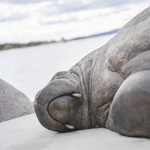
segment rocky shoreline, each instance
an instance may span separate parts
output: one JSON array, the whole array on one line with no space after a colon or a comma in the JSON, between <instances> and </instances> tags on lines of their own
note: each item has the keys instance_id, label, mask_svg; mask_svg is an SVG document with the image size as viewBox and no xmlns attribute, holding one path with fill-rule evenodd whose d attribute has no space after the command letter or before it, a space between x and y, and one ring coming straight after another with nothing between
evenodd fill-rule
<instances>
[{"instance_id":1,"label":"rocky shoreline","mask_svg":"<svg viewBox=\"0 0 150 150\"><path fill-rule=\"evenodd\" d=\"M5 50L19 48L27 47L41 45L45 44L56 43L56 41L52 41L54 40L50 41L44 41L36 42L22 43L12 43L4 44L0 45L0 51Z\"/></svg>"},{"instance_id":2,"label":"rocky shoreline","mask_svg":"<svg viewBox=\"0 0 150 150\"><path fill-rule=\"evenodd\" d=\"M63 38L59 41L54 40L48 41L40 41L36 42L22 43L13 43L1 44L0 47L0 51L5 50L19 48L34 46L46 44L49 44L63 42L67 42L75 40L79 40L89 38L100 36L102 36L116 33L120 30L118 29L114 29L116 30L113 30L106 32L101 33L87 36L79 37L70 39L66 39L62 37Z\"/></svg>"}]
</instances>

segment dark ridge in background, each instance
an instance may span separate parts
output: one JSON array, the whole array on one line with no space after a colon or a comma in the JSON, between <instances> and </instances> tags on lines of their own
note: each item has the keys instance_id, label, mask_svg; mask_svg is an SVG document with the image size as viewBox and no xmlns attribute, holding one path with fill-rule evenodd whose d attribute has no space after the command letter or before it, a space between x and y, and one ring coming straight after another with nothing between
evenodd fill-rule
<instances>
[{"instance_id":1,"label":"dark ridge in background","mask_svg":"<svg viewBox=\"0 0 150 150\"><path fill-rule=\"evenodd\" d=\"M81 37L65 40L67 39L62 38L61 41L57 41L53 40L49 41L44 41L32 42L26 43L28 44L22 43L9 43L0 45L0 51L5 50L17 48L21 48L26 47L34 46L46 44L56 43L63 42L68 42L70 41L83 39L95 37L102 36L106 35L113 34L117 33L119 30L120 29L116 29L114 30L113 30L106 32L101 33L88 36Z\"/></svg>"}]
</instances>

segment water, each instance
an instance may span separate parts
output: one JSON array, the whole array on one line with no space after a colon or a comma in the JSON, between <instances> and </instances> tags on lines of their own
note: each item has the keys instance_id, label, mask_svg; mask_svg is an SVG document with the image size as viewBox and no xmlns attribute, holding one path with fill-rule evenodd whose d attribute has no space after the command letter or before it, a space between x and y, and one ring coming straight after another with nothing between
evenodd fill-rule
<instances>
[{"instance_id":1,"label":"water","mask_svg":"<svg viewBox=\"0 0 150 150\"><path fill-rule=\"evenodd\" d=\"M37 46L17 49L14 49L0 52L0 78L6 81L21 91L28 96L31 101L33 101L35 96L37 92L47 84L55 73L59 71L64 71L69 69L85 56L94 50L100 47L105 44L108 40L114 36L114 34L110 35L98 37L80 40L63 43L51 44Z\"/></svg>"}]
</instances>

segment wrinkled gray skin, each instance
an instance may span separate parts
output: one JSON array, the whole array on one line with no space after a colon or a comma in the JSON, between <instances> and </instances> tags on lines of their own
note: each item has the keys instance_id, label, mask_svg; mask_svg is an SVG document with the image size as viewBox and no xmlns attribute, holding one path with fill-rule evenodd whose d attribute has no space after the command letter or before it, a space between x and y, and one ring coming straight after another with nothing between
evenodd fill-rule
<instances>
[{"instance_id":1,"label":"wrinkled gray skin","mask_svg":"<svg viewBox=\"0 0 150 150\"><path fill-rule=\"evenodd\" d=\"M150 7L149 7L135 17L120 30L116 35L116 36L103 46L88 55L80 61L68 71L57 73L52 79L36 96L34 104L37 116L41 124L48 129L61 132L84 129L102 127L118 132L121 134L129 136L135 136L150 137L150 94ZM76 97L72 95L74 93L81 94L81 97ZM66 126L66 124L71 126Z\"/></svg>"},{"instance_id":2,"label":"wrinkled gray skin","mask_svg":"<svg viewBox=\"0 0 150 150\"><path fill-rule=\"evenodd\" d=\"M26 115L30 114L34 112L33 106L31 102L23 93L12 86L6 82L1 79L0 80L0 122L6 121L12 119Z\"/></svg>"}]
</instances>

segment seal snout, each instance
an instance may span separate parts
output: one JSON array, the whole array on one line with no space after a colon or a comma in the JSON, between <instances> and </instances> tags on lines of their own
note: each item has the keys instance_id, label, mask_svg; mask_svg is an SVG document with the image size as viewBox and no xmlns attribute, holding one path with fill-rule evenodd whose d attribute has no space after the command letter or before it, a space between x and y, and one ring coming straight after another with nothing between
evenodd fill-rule
<instances>
[{"instance_id":1,"label":"seal snout","mask_svg":"<svg viewBox=\"0 0 150 150\"><path fill-rule=\"evenodd\" d=\"M79 105L80 107L80 102L79 97L75 97L71 95L64 95L66 96L61 96L55 99L49 104L48 109L49 115L55 120L63 124L65 124L63 125L69 129L73 130L75 128L74 126L74 122L76 117L76 113L78 110ZM80 96L80 93L79 95L77 94L76 96Z\"/></svg>"},{"instance_id":2,"label":"seal snout","mask_svg":"<svg viewBox=\"0 0 150 150\"><path fill-rule=\"evenodd\" d=\"M34 106L36 114L41 124L45 127L51 130L59 131L60 132L64 132L69 130L73 130L77 127L79 126L77 122L78 119L77 114L79 114L79 112L78 110L81 104L81 95L73 83L65 79L57 79L52 81L37 94L35 98Z\"/></svg>"}]
</instances>

